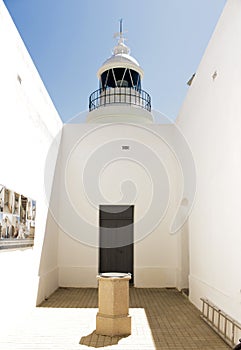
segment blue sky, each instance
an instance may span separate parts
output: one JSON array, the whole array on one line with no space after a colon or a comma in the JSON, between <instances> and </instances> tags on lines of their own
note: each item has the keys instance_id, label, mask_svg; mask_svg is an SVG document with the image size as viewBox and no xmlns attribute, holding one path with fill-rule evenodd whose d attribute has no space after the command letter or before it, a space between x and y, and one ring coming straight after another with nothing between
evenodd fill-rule
<instances>
[{"instance_id":1,"label":"blue sky","mask_svg":"<svg viewBox=\"0 0 241 350\"><path fill-rule=\"evenodd\" d=\"M131 49L131 54L138 60L145 72L142 88L151 95L153 108L173 119L175 119L189 87L185 84L196 70L227 0L164 0L120 0L3 0L9 11L52 99L63 121L67 121L78 113L87 110L89 94L98 88L96 73L101 64L111 55L111 51L116 42L112 35L119 29L119 19L123 18L124 32L126 29L127 44Z\"/></svg>"}]
</instances>

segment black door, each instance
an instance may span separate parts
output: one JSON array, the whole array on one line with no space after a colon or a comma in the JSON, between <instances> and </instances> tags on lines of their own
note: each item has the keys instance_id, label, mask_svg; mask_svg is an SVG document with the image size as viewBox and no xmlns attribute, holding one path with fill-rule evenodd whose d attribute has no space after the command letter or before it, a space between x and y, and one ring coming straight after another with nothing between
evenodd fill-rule
<instances>
[{"instance_id":1,"label":"black door","mask_svg":"<svg viewBox=\"0 0 241 350\"><path fill-rule=\"evenodd\" d=\"M119 205L117 206L101 205L99 215L100 230L99 247L99 273L104 272L118 272L131 273L132 277L130 283L134 283L133 272L133 222L134 206L127 206Z\"/></svg>"}]
</instances>

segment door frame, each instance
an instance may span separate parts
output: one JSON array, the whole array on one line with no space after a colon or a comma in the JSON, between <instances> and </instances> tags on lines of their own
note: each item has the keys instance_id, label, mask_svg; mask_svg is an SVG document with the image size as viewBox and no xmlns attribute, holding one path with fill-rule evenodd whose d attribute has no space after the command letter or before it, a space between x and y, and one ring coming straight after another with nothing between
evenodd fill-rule
<instances>
[{"instance_id":1,"label":"door frame","mask_svg":"<svg viewBox=\"0 0 241 350\"><path fill-rule=\"evenodd\" d=\"M134 245L134 217L135 205L131 204L104 204L102 205L103 204L99 205L99 236L98 255L98 273L100 273L101 259L101 253L100 255L101 247L101 241L100 243L101 235L101 218L101 211L105 211L103 209L106 207L122 207L127 209L131 207L132 207L132 216L131 216L133 228L132 233L132 273L132 277L130 281L130 284L134 285L134 254L135 250ZM125 210L124 208L123 212Z\"/></svg>"}]
</instances>

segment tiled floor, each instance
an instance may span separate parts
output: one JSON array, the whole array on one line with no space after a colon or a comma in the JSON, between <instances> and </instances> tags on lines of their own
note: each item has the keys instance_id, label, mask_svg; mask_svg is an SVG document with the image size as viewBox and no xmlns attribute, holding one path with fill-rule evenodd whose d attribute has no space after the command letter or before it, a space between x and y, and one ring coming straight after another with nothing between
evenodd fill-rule
<instances>
[{"instance_id":1,"label":"tiled floor","mask_svg":"<svg viewBox=\"0 0 241 350\"><path fill-rule=\"evenodd\" d=\"M199 312L184 296L174 289L130 289L130 314L132 318L132 334L126 338L99 336L95 334L95 318L97 311L97 289L90 289L59 288L47 301L42 303L40 307L36 308L20 328L0 340L0 349L28 350L39 349L43 350L52 349L68 350L97 348L102 349L130 350L171 349L231 349L199 318Z\"/></svg>"}]
</instances>

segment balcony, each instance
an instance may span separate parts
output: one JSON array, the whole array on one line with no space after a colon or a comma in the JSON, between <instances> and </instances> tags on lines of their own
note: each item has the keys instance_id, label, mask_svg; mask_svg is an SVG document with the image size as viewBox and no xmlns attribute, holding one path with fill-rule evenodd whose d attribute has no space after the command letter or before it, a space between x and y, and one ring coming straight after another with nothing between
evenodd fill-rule
<instances>
[{"instance_id":1,"label":"balcony","mask_svg":"<svg viewBox=\"0 0 241 350\"><path fill-rule=\"evenodd\" d=\"M150 95L146 92L142 90L129 87L116 87L114 88L98 89L91 94L89 98L89 111L92 111L100 107L112 104L119 104L134 105L142 108L150 112L151 112L151 99Z\"/></svg>"}]
</instances>

